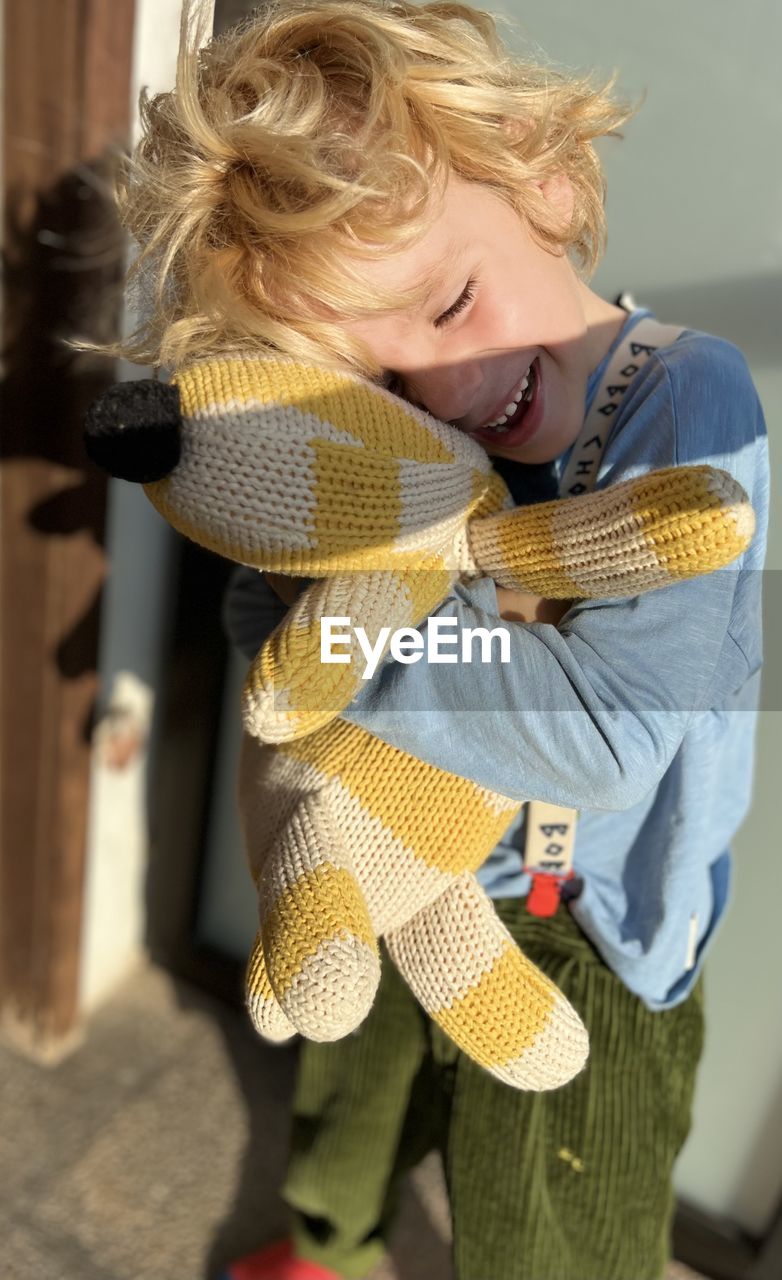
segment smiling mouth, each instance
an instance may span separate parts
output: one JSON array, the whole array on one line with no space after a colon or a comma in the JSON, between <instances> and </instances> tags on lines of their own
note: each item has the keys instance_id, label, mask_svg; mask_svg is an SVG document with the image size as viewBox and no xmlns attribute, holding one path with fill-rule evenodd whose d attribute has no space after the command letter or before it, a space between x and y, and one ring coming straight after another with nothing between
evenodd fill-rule
<instances>
[{"instance_id":1,"label":"smiling mouth","mask_svg":"<svg viewBox=\"0 0 782 1280\"><path fill-rule=\"evenodd\" d=\"M534 398L539 375L536 359L528 368L523 376L510 393L508 401L502 414L467 434L478 435L484 438L500 440L522 422Z\"/></svg>"}]
</instances>

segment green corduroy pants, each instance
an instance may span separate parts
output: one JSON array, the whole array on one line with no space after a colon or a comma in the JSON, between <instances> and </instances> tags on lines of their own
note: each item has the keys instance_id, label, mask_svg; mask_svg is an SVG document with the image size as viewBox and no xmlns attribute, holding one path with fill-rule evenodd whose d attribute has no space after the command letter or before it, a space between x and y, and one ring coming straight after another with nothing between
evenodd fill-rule
<instances>
[{"instance_id":1,"label":"green corduroy pants","mask_svg":"<svg viewBox=\"0 0 782 1280\"><path fill-rule=\"evenodd\" d=\"M673 1164L689 1129L695 1076L703 1041L702 984L676 1009L652 1013L611 973L563 907L548 921L530 916L519 898L497 901L497 911L521 947L564 991L589 1028L591 1049L588 1067L569 1085L548 1093L519 1093L498 1082L463 1056L423 1013L385 956L380 991L369 1017L356 1033L334 1044L303 1043L294 1106L290 1163L283 1194L291 1211L297 1252L351 1280L364 1276L383 1257L403 1176L432 1148L441 1152L452 1210L454 1270L458 1280L661 1280L669 1257Z\"/></svg>"}]
</instances>

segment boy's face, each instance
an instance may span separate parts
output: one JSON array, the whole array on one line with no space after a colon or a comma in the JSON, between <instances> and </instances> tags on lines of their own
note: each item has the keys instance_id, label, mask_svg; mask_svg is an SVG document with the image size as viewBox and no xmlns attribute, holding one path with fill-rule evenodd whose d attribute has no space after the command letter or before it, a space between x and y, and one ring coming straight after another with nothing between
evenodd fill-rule
<instances>
[{"instance_id":1,"label":"boy's face","mask_svg":"<svg viewBox=\"0 0 782 1280\"><path fill-rule=\"evenodd\" d=\"M392 390L471 435L488 453L531 464L553 460L576 439L583 421L587 378L605 353L621 321L617 312L581 283L566 255L556 256L537 245L513 209L487 187L452 177L430 229L418 243L381 261L362 264L367 280L395 288L413 287L432 272L434 278L429 302L421 308L344 322L343 327L367 342L379 364L393 377ZM569 185L561 180L542 189L547 198L565 218L571 197ZM487 425L504 416L510 405L505 432Z\"/></svg>"}]
</instances>

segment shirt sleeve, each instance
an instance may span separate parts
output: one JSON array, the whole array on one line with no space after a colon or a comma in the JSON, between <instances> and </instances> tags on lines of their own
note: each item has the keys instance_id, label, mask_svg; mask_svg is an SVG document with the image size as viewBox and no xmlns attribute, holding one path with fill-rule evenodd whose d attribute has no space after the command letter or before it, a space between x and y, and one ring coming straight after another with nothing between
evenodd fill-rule
<instances>
[{"instance_id":1,"label":"shirt sleeve","mask_svg":"<svg viewBox=\"0 0 782 1280\"><path fill-rule=\"evenodd\" d=\"M509 636L509 661L480 662L476 644L471 663L423 660L406 665L388 658L347 709L346 717L397 747L519 801L533 797L581 809L625 809L636 803L658 785L694 716L738 690L748 675L747 655L732 641L728 630L744 556L728 569L636 597L579 602L558 625L500 623ZM764 430L762 415L743 357L729 344L699 334L652 358L637 380L610 439L599 487L666 465L707 462L730 471L752 496L757 466L756 445ZM433 616L456 618L455 636L463 638L465 628L498 626L496 593L490 580L458 586ZM419 628L426 643L428 623Z\"/></svg>"}]
</instances>

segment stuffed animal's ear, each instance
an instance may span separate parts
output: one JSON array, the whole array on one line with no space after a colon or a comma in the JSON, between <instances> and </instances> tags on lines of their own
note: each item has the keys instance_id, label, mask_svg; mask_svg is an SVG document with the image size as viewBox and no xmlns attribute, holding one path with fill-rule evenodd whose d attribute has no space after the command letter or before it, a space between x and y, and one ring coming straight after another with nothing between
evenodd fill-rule
<instances>
[{"instance_id":1,"label":"stuffed animal's ear","mask_svg":"<svg viewBox=\"0 0 782 1280\"><path fill-rule=\"evenodd\" d=\"M177 387L152 380L136 380L114 384L94 402L86 415L84 436L85 448L91 460L117 478L144 484L164 478L176 467L180 456L180 429L182 421Z\"/></svg>"}]
</instances>

